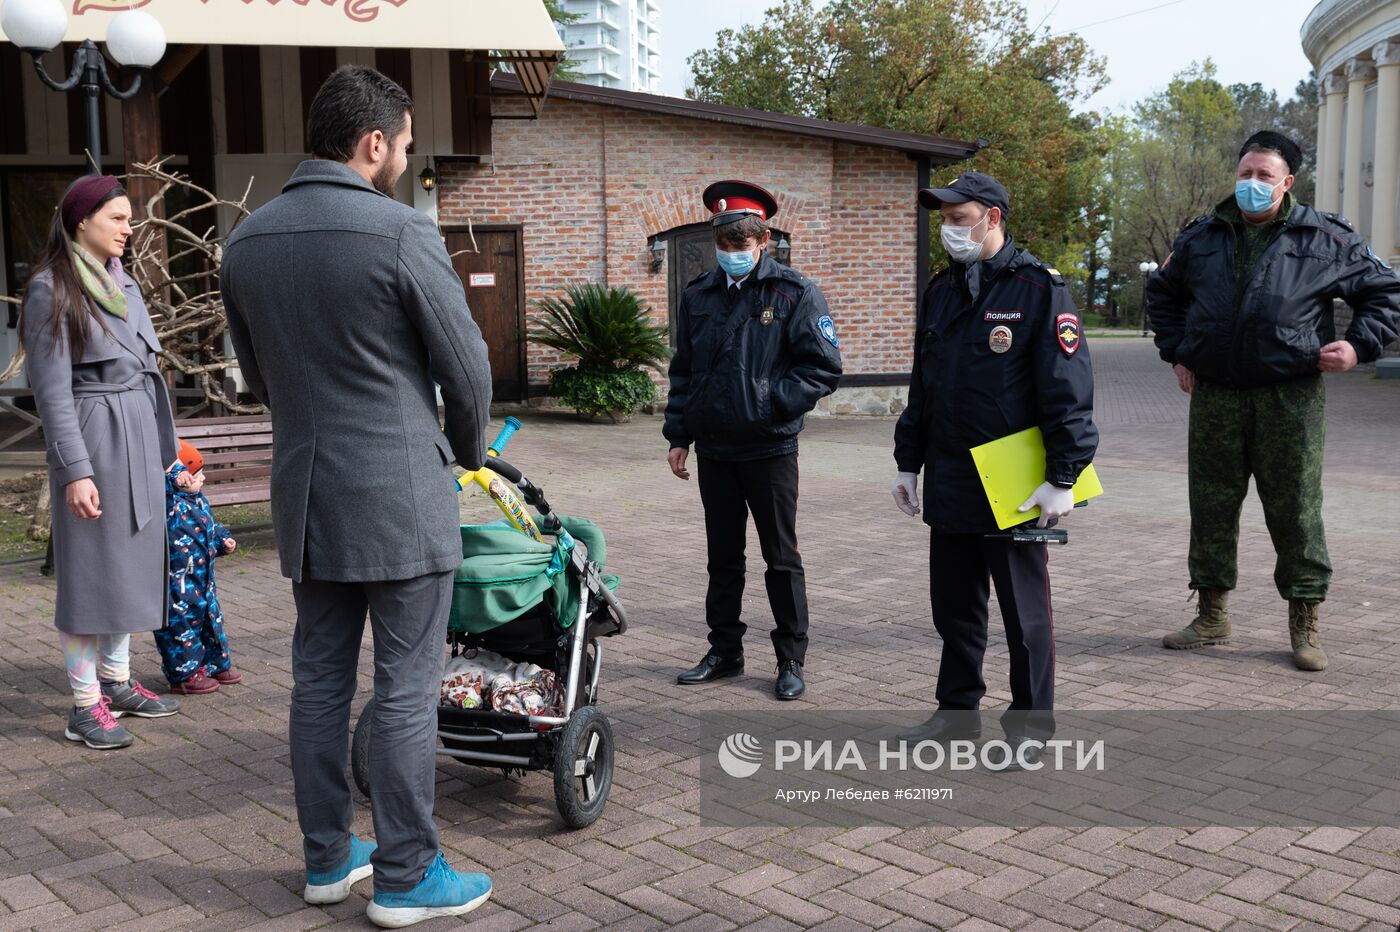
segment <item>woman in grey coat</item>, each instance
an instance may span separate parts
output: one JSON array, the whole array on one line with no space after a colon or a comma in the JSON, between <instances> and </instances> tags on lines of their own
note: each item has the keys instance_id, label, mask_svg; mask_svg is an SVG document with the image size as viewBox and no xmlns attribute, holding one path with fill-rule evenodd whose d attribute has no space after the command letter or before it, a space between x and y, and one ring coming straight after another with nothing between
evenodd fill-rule
<instances>
[{"instance_id":1,"label":"woman in grey coat","mask_svg":"<svg viewBox=\"0 0 1400 932\"><path fill-rule=\"evenodd\" d=\"M165 616L167 560L164 473L178 453L169 395L156 366L157 337L136 283L123 273L120 258L130 235L131 204L115 176L90 175L75 182L66 192L27 287L21 321L29 377L44 430L49 478L54 504L52 535L57 584L55 619L75 700L64 736L99 749L126 747L134 739L114 718L123 714L155 718L177 712L178 702L157 697L128 674L130 633L159 629Z\"/></svg>"}]
</instances>

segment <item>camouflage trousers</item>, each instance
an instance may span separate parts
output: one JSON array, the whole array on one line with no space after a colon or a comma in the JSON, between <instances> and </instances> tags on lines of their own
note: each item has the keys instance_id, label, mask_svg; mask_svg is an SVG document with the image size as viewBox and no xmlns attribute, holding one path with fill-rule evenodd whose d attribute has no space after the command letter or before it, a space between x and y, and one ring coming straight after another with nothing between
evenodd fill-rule
<instances>
[{"instance_id":1,"label":"camouflage trousers","mask_svg":"<svg viewBox=\"0 0 1400 932\"><path fill-rule=\"evenodd\" d=\"M1259 387L1237 388L1197 381L1189 404L1189 488L1191 528L1188 564L1192 589L1233 590L1237 583L1237 555L1241 507L1253 476L1277 557L1274 578L1279 594L1286 599L1325 600L1331 573L1321 513L1325 391L1321 375Z\"/></svg>"}]
</instances>

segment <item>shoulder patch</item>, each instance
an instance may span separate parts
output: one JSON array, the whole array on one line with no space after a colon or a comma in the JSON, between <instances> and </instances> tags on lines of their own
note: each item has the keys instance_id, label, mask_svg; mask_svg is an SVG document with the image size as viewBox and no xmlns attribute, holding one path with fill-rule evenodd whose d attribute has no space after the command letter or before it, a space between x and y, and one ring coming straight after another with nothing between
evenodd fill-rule
<instances>
[{"instance_id":1,"label":"shoulder patch","mask_svg":"<svg viewBox=\"0 0 1400 932\"><path fill-rule=\"evenodd\" d=\"M1055 324L1057 342L1066 356L1073 356L1081 341L1080 326L1077 314L1065 312L1057 315Z\"/></svg>"},{"instance_id":2,"label":"shoulder patch","mask_svg":"<svg viewBox=\"0 0 1400 932\"><path fill-rule=\"evenodd\" d=\"M827 315L823 315L817 322L819 332L824 339L834 347L839 348L839 340L836 334L834 322L831 316Z\"/></svg>"},{"instance_id":3,"label":"shoulder patch","mask_svg":"<svg viewBox=\"0 0 1400 932\"><path fill-rule=\"evenodd\" d=\"M1392 271L1392 266L1379 257L1370 245L1366 245L1366 251L1367 255L1374 263L1377 267L1384 271Z\"/></svg>"}]
</instances>

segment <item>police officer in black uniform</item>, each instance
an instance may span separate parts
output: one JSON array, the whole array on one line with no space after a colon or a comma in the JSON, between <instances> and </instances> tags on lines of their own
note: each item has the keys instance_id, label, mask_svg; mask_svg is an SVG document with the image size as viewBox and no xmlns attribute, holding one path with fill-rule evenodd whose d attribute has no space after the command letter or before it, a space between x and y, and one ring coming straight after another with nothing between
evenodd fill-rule
<instances>
[{"instance_id":1,"label":"police officer in black uniform","mask_svg":"<svg viewBox=\"0 0 1400 932\"><path fill-rule=\"evenodd\" d=\"M989 581L995 585L1009 645L1012 703L1001 723L1011 741L1043 740L1053 734L1054 648L1046 545L985 536L998 530L969 449L1034 426L1042 430L1048 455L1044 482L1020 509L1041 508L1040 527L1068 514L1073 506L1072 487L1095 453L1098 433L1092 419L1092 371L1077 312L1061 275L1015 244L1004 228L1009 207L1006 189L989 175L966 171L945 188L920 190L919 204L942 215L941 239L952 261L925 289L916 325L914 362L907 405L896 426L894 451L899 474L892 491L899 508L912 517L920 512L916 474L924 470L924 521L931 527L930 592L933 621L944 644L936 689L938 712L903 738L942 740L980 737L979 703L986 691L981 669L987 641Z\"/></svg>"},{"instance_id":2,"label":"police officer in black uniform","mask_svg":"<svg viewBox=\"0 0 1400 932\"><path fill-rule=\"evenodd\" d=\"M686 463L691 442L696 446L700 493L705 516L709 580L706 602L710 649L697 666L677 676L680 684L698 684L743 672L741 604L744 581L747 518L752 513L767 570L764 579L776 626L771 638L778 658L777 699L796 699L805 689L802 671L807 643L808 615L804 574L795 533L798 486L797 439L806 413L835 388L841 374L839 340L824 298L815 284L765 254L770 237L766 221L777 213L777 201L765 189L740 181L722 181L708 186L702 197L713 218L718 267L695 278L682 293L676 323L676 351L669 368L669 393L663 433L671 446L667 461L677 478L690 479Z\"/></svg>"}]
</instances>

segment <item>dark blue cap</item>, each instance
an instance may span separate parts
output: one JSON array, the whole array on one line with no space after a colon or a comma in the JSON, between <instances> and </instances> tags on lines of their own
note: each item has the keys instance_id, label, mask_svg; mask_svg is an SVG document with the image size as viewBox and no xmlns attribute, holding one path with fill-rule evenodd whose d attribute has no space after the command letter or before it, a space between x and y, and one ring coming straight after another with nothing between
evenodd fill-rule
<instances>
[{"instance_id":1,"label":"dark blue cap","mask_svg":"<svg viewBox=\"0 0 1400 932\"><path fill-rule=\"evenodd\" d=\"M974 171L969 171L961 174L946 187L921 189L918 196L920 205L934 211L944 204L958 204L976 200L986 206L999 208L1004 216L1009 214L1009 200L1007 192L1003 185L989 175Z\"/></svg>"}]
</instances>

